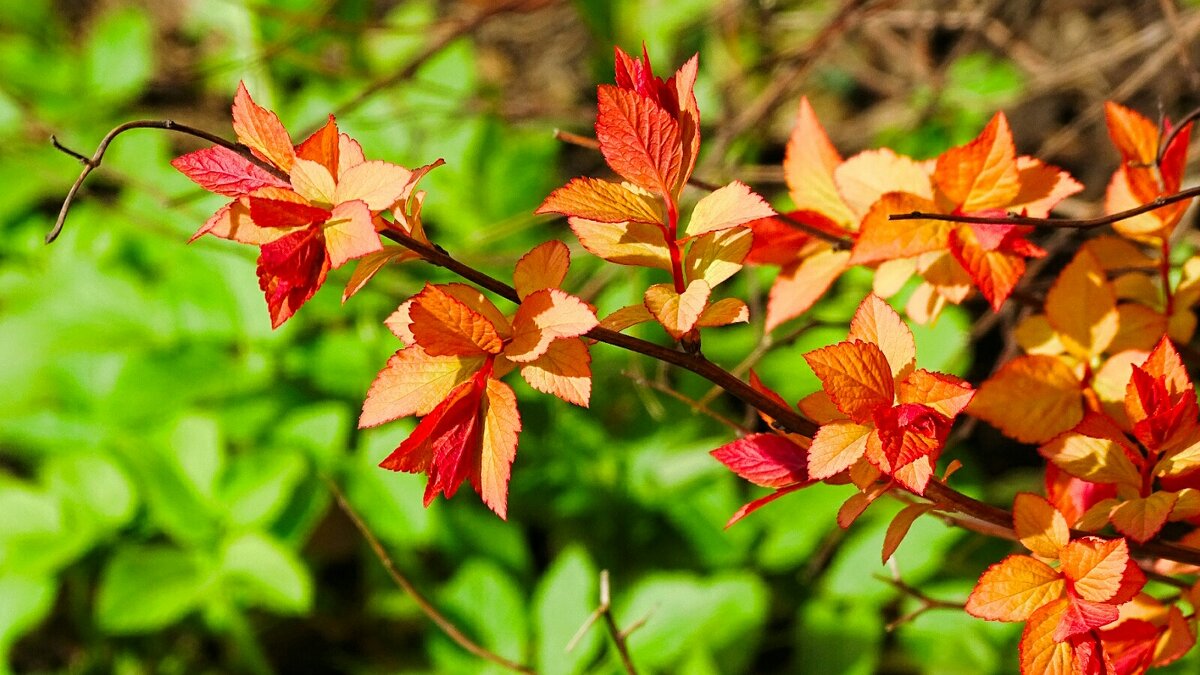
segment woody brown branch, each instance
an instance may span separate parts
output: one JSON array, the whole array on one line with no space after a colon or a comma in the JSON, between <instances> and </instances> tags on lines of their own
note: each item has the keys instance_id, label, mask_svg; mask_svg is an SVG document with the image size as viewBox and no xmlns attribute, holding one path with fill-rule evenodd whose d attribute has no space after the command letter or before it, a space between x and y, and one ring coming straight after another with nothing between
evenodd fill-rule
<instances>
[{"instance_id":1,"label":"woody brown branch","mask_svg":"<svg viewBox=\"0 0 1200 675\"><path fill-rule=\"evenodd\" d=\"M775 419L777 425L793 433L812 438L819 427L787 405L778 403L699 354L685 353L598 326L587 333L587 337L683 368L713 383L744 403ZM228 148L261 166L261 162L245 147L204 131L167 121L137 121L116 127L107 134L66 197L54 230L47 237L48 243L56 236L81 185L92 170L98 167L108 146L117 135L133 128L157 128L195 136ZM438 246L428 245L395 228L383 231L381 235L418 253L426 262L444 268L477 285L515 303L520 303L516 289L504 282L459 261ZM1005 509L987 504L955 490L937 479L930 479L923 496L946 509L992 525L1005 533L1012 532L1012 514ZM1031 224L1050 222L1085 223L1074 227L1094 227L1150 211L1165 205L1200 195L1200 187L1194 187L1176 194L1163 197L1146 206L1097 219L1070 221L1016 217L1001 219L914 213L891 216L898 221L924 218L968 222ZM1130 547L1135 555L1155 557L1200 566L1200 551L1154 540ZM1072 536L1085 536L1093 533L1072 531ZM271 174L279 176L279 170L271 166Z\"/></svg>"}]
</instances>

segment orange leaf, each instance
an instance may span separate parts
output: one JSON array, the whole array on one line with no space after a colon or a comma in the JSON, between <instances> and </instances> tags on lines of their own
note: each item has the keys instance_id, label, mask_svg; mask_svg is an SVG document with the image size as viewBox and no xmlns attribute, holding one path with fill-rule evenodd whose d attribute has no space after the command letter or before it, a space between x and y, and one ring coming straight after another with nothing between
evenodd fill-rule
<instances>
[{"instance_id":1,"label":"orange leaf","mask_svg":"<svg viewBox=\"0 0 1200 675\"><path fill-rule=\"evenodd\" d=\"M1065 585L1058 571L1046 564L1026 555L1011 555L987 569L981 576L966 602L965 610L973 616L988 620L1015 622L1026 620L1039 609L1056 600L1062 595Z\"/></svg>"},{"instance_id":2,"label":"orange leaf","mask_svg":"<svg viewBox=\"0 0 1200 675\"><path fill-rule=\"evenodd\" d=\"M848 422L833 422L822 425L814 436L808 452L808 474L815 479L824 479L839 473L855 463L864 454L868 435L872 432L872 427Z\"/></svg>"},{"instance_id":3,"label":"orange leaf","mask_svg":"<svg viewBox=\"0 0 1200 675\"><path fill-rule=\"evenodd\" d=\"M933 509L935 505L931 503L911 504L900 511L893 519L889 525L885 534L881 554L882 563L886 564L908 533L915 519Z\"/></svg>"},{"instance_id":4,"label":"orange leaf","mask_svg":"<svg viewBox=\"0 0 1200 675\"><path fill-rule=\"evenodd\" d=\"M409 249L399 246L386 246L379 250L362 257L352 273L343 294L343 303L353 296L367 284L379 270L389 263L396 263L419 259L420 255Z\"/></svg>"},{"instance_id":5,"label":"orange leaf","mask_svg":"<svg viewBox=\"0 0 1200 675\"><path fill-rule=\"evenodd\" d=\"M503 344L495 326L486 318L438 286L428 285L413 299L409 312L411 320L409 329L416 342L428 353L435 356L468 356L487 353L494 354L501 352Z\"/></svg>"},{"instance_id":6,"label":"orange leaf","mask_svg":"<svg viewBox=\"0 0 1200 675\"><path fill-rule=\"evenodd\" d=\"M834 282L848 267L851 252L823 249L797 263L784 267L776 278L769 294L764 331L770 332L786 321L800 316L821 298Z\"/></svg>"},{"instance_id":7,"label":"orange leaf","mask_svg":"<svg viewBox=\"0 0 1200 675\"><path fill-rule=\"evenodd\" d=\"M643 303L627 306L614 311L601 321L600 325L610 330L620 332L634 325L654 320L653 316Z\"/></svg>"},{"instance_id":8,"label":"orange leaf","mask_svg":"<svg viewBox=\"0 0 1200 675\"><path fill-rule=\"evenodd\" d=\"M733 181L702 198L696 205L686 229L686 236L693 237L706 233L723 230L745 224L753 220L775 216L775 211L763 199L746 185L738 181Z\"/></svg>"},{"instance_id":9,"label":"orange leaf","mask_svg":"<svg viewBox=\"0 0 1200 675\"><path fill-rule=\"evenodd\" d=\"M942 193L965 214L987 209L1008 207L1020 193L1020 180L1012 136L1004 113L997 113L977 138L965 145L950 149L938 157L933 180Z\"/></svg>"},{"instance_id":10,"label":"orange leaf","mask_svg":"<svg viewBox=\"0 0 1200 675\"><path fill-rule=\"evenodd\" d=\"M591 389L590 352L581 338L554 340L542 355L533 360L520 366L520 374L535 390L556 396L564 401L588 408Z\"/></svg>"},{"instance_id":11,"label":"orange leaf","mask_svg":"<svg viewBox=\"0 0 1200 675\"><path fill-rule=\"evenodd\" d=\"M352 259L359 258L383 249L380 237L375 228L370 210L363 201L354 200L335 205L329 220L323 224L326 246L329 253L331 266L336 269Z\"/></svg>"},{"instance_id":12,"label":"orange leaf","mask_svg":"<svg viewBox=\"0 0 1200 675\"><path fill-rule=\"evenodd\" d=\"M744 261L752 247L753 233L749 228L743 227L732 228L704 234L693 240L686 253L684 264L688 280L702 279L712 288L724 281L741 269Z\"/></svg>"},{"instance_id":13,"label":"orange leaf","mask_svg":"<svg viewBox=\"0 0 1200 675\"><path fill-rule=\"evenodd\" d=\"M695 324L700 327L717 327L729 325L733 323L743 323L749 321L749 308L742 300L734 298L725 298L707 306Z\"/></svg>"},{"instance_id":14,"label":"orange leaf","mask_svg":"<svg viewBox=\"0 0 1200 675\"><path fill-rule=\"evenodd\" d=\"M850 323L848 339L852 341L862 341L872 343L879 347L887 359L894 377L901 378L911 371L915 363L916 350L914 337L911 331L898 314L888 303L872 293L867 296L860 304Z\"/></svg>"},{"instance_id":15,"label":"orange leaf","mask_svg":"<svg viewBox=\"0 0 1200 675\"><path fill-rule=\"evenodd\" d=\"M655 318L673 338L678 339L693 328L706 306L711 290L707 283L697 278L689 284L683 294L678 294L670 284L654 284L646 290L643 301L646 307Z\"/></svg>"},{"instance_id":16,"label":"orange leaf","mask_svg":"<svg viewBox=\"0 0 1200 675\"><path fill-rule=\"evenodd\" d=\"M833 178L835 169L842 161L816 116L808 100L806 96L801 100L796 123L787 145L783 167L790 194L798 209L815 211L831 219L839 226L848 227L856 223L856 218L840 196Z\"/></svg>"},{"instance_id":17,"label":"orange leaf","mask_svg":"<svg viewBox=\"0 0 1200 675\"><path fill-rule=\"evenodd\" d=\"M633 222L625 223L605 223L571 216L567 221L585 249L599 257L617 264L632 265L662 269L671 271L671 261L662 227L650 224Z\"/></svg>"},{"instance_id":18,"label":"orange leaf","mask_svg":"<svg viewBox=\"0 0 1200 675\"><path fill-rule=\"evenodd\" d=\"M514 271L514 287L518 295L522 299L539 290L560 287L570 267L570 252L565 244L557 240L551 240L539 245L523 256L516 264Z\"/></svg>"},{"instance_id":19,"label":"orange leaf","mask_svg":"<svg viewBox=\"0 0 1200 675\"><path fill-rule=\"evenodd\" d=\"M987 250L981 246L979 237L973 225L958 228L951 231L948 238L949 249L954 258L968 274L995 311L999 310L1023 274L1026 267L1024 257L1005 250Z\"/></svg>"},{"instance_id":20,"label":"orange leaf","mask_svg":"<svg viewBox=\"0 0 1200 675\"><path fill-rule=\"evenodd\" d=\"M333 115L329 115L327 123L294 148L297 157L317 162L325 166L333 176L339 175L338 167L339 163L339 149L340 141L338 129Z\"/></svg>"},{"instance_id":21,"label":"orange leaf","mask_svg":"<svg viewBox=\"0 0 1200 675\"><path fill-rule=\"evenodd\" d=\"M1069 601L1063 598L1047 604L1031 616L1021 636L1019 644L1019 661L1021 675L1077 675L1076 662L1071 642L1060 642L1055 639L1055 632L1067 610Z\"/></svg>"},{"instance_id":22,"label":"orange leaf","mask_svg":"<svg viewBox=\"0 0 1200 675\"><path fill-rule=\"evenodd\" d=\"M555 213L609 223L633 222L656 223L664 222L664 215L661 208L648 193L631 190L623 184L598 179L581 177L573 179L550 194L534 213L540 214Z\"/></svg>"},{"instance_id":23,"label":"orange leaf","mask_svg":"<svg viewBox=\"0 0 1200 675\"><path fill-rule=\"evenodd\" d=\"M897 383L897 398L900 403L921 403L952 419L965 409L975 394L970 384L954 376L919 369L913 371Z\"/></svg>"},{"instance_id":24,"label":"orange leaf","mask_svg":"<svg viewBox=\"0 0 1200 675\"><path fill-rule=\"evenodd\" d=\"M1155 241L1166 234L1165 229L1172 220L1174 210L1169 206L1121 220L1113 224L1113 229L1123 236L1142 241ZM1106 189L1104 208L1106 213L1111 214L1131 209L1142 205L1154 198L1144 198L1135 193L1136 187L1132 184L1131 171L1127 166L1121 166L1114 173Z\"/></svg>"},{"instance_id":25,"label":"orange leaf","mask_svg":"<svg viewBox=\"0 0 1200 675\"><path fill-rule=\"evenodd\" d=\"M382 161L367 161L349 168L339 177L333 197L333 203L338 204L352 200L360 200L366 203L372 212L377 212L388 209L408 193L415 174L408 169L398 165Z\"/></svg>"},{"instance_id":26,"label":"orange leaf","mask_svg":"<svg viewBox=\"0 0 1200 675\"><path fill-rule=\"evenodd\" d=\"M1043 497L1031 493L1023 492L1016 496L1013 507L1015 533L1022 544L1036 555L1050 559L1057 559L1061 550L1070 540L1069 526L1064 516Z\"/></svg>"},{"instance_id":27,"label":"orange leaf","mask_svg":"<svg viewBox=\"0 0 1200 675\"><path fill-rule=\"evenodd\" d=\"M360 428L372 427L396 419L414 415L425 416L456 387L467 380L482 367L486 357L432 356L415 346L410 346L395 353L379 373L369 388L358 423Z\"/></svg>"},{"instance_id":28,"label":"orange leaf","mask_svg":"<svg viewBox=\"0 0 1200 675\"><path fill-rule=\"evenodd\" d=\"M875 202L885 193L896 192L908 193L926 199L933 199L932 187L930 177L921 164L908 157L899 155L887 148L862 152L848 159L834 170L834 179L840 194L857 219L861 219Z\"/></svg>"},{"instance_id":29,"label":"orange leaf","mask_svg":"<svg viewBox=\"0 0 1200 675\"><path fill-rule=\"evenodd\" d=\"M1124 539L1107 540L1096 537L1084 537L1073 541L1063 548L1060 558L1062 565L1060 570L1070 583L1073 590L1079 597L1092 602L1104 602L1114 598L1120 590L1129 560L1128 546Z\"/></svg>"},{"instance_id":30,"label":"orange leaf","mask_svg":"<svg viewBox=\"0 0 1200 675\"><path fill-rule=\"evenodd\" d=\"M1118 318L1115 295L1102 267L1092 254L1086 250L1080 250L1059 275L1047 294L1045 308L1047 319L1069 352L1086 360L1104 352L1118 332Z\"/></svg>"},{"instance_id":31,"label":"orange leaf","mask_svg":"<svg viewBox=\"0 0 1200 675\"><path fill-rule=\"evenodd\" d=\"M612 169L622 177L640 187L667 196L671 195L681 173L682 147L678 121L652 100L633 91L602 84L598 89L598 110L595 128L601 152Z\"/></svg>"},{"instance_id":32,"label":"orange leaf","mask_svg":"<svg viewBox=\"0 0 1200 675\"><path fill-rule=\"evenodd\" d=\"M1172 513L1178 497L1175 492L1153 492L1149 497L1132 499L1122 502L1110 512L1110 520L1117 531L1139 543L1144 543L1157 535Z\"/></svg>"},{"instance_id":33,"label":"orange leaf","mask_svg":"<svg viewBox=\"0 0 1200 675\"><path fill-rule=\"evenodd\" d=\"M840 411L823 388L799 400L798 407L805 416L817 423L822 425L837 421L844 421L848 419L844 413Z\"/></svg>"},{"instance_id":34,"label":"orange leaf","mask_svg":"<svg viewBox=\"0 0 1200 675\"><path fill-rule=\"evenodd\" d=\"M553 340L580 336L599 324L593 310L581 300L559 289L543 289L526 296L513 318L513 338L504 350L504 355L511 360L520 363L527 363L544 354Z\"/></svg>"},{"instance_id":35,"label":"orange leaf","mask_svg":"<svg viewBox=\"0 0 1200 675\"><path fill-rule=\"evenodd\" d=\"M1020 191L1011 204L1005 206L1006 210L1027 215L1031 217L1048 217L1052 208L1065 198L1082 191L1083 186L1071 177L1067 172L1029 156L1017 157L1017 165L1019 172Z\"/></svg>"},{"instance_id":36,"label":"orange leaf","mask_svg":"<svg viewBox=\"0 0 1200 675\"><path fill-rule=\"evenodd\" d=\"M850 264L866 264L899 258L910 257L931 251L946 250L949 234L955 226L951 223L935 220L913 220L897 221L889 220L888 216L919 211L928 213L937 211L936 205L928 199L902 192L888 192L878 199L863 218L860 231L854 246Z\"/></svg>"},{"instance_id":37,"label":"orange leaf","mask_svg":"<svg viewBox=\"0 0 1200 675\"><path fill-rule=\"evenodd\" d=\"M1113 483L1137 489L1141 486L1141 474L1118 443L1106 438L1096 438L1073 432L1068 432L1060 435L1039 448L1039 452L1047 459L1063 470L1072 475L1094 483Z\"/></svg>"},{"instance_id":38,"label":"orange leaf","mask_svg":"<svg viewBox=\"0 0 1200 675\"><path fill-rule=\"evenodd\" d=\"M189 243L206 234L226 239L259 246L272 242L297 230L294 229L264 227L254 222L251 216L248 198L229 203L220 209L189 239Z\"/></svg>"},{"instance_id":39,"label":"orange leaf","mask_svg":"<svg viewBox=\"0 0 1200 675\"><path fill-rule=\"evenodd\" d=\"M295 157L295 152L289 136L276 114L256 104L252 99L245 86L241 81L232 106L233 126L239 142L250 148L257 156L270 162L287 173L291 171Z\"/></svg>"},{"instance_id":40,"label":"orange leaf","mask_svg":"<svg viewBox=\"0 0 1200 675\"><path fill-rule=\"evenodd\" d=\"M822 383L824 389L840 410L858 423L871 423L874 411L881 407L890 407L894 400L894 382L886 357L879 347L871 343L847 341L805 353L804 358Z\"/></svg>"},{"instance_id":41,"label":"orange leaf","mask_svg":"<svg viewBox=\"0 0 1200 675\"><path fill-rule=\"evenodd\" d=\"M1122 157L1123 161L1134 164L1148 165L1155 163L1158 150L1159 134L1158 126L1139 113L1109 100L1105 105L1105 115L1109 133L1114 145Z\"/></svg>"},{"instance_id":42,"label":"orange leaf","mask_svg":"<svg viewBox=\"0 0 1200 675\"><path fill-rule=\"evenodd\" d=\"M479 475L478 479L472 476L475 487L484 502L502 519L506 519L508 487L512 465L517 448L519 433L522 427L515 395L509 385L489 377L482 401L483 427Z\"/></svg>"},{"instance_id":43,"label":"orange leaf","mask_svg":"<svg viewBox=\"0 0 1200 675\"><path fill-rule=\"evenodd\" d=\"M1167 665L1183 657L1196 644L1196 637L1189 622L1185 619L1178 606L1171 606L1168 612L1167 626L1159 638L1154 651L1153 666L1158 667Z\"/></svg>"},{"instance_id":44,"label":"orange leaf","mask_svg":"<svg viewBox=\"0 0 1200 675\"><path fill-rule=\"evenodd\" d=\"M1168 396L1178 396L1192 388L1192 384L1178 352L1168 338L1163 337L1139 367L1148 375L1155 379L1163 381ZM1137 392L1132 381L1126 389L1125 403L1131 422L1136 423L1155 411L1146 409Z\"/></svg>"},{"instance_id":45,"label":"orange leaf","mask_svg":"<svg viewBox=\"0 0 1200 675\"><path fill-rule=\"evenodd\" d=\"M1039 355L1026 355L1008 362L979 387L968 408L969 413L988 422L1016 440L1027 443L1043 442L1072 427L1082 419L1081 384L1069 367L1058 358Z\"/></svg>"},{"instance_id":46,"label":"orange leaf","mask_svg":"<svg viewBox=\"0 0 1200 675\"><path fill-rule=\"evenodd\" d=\"M874 501L874 497L865 493L854 493L845 501L839 509L837 517L838 526L844 529L848 529Z\"/></svg>"}]
</instances>

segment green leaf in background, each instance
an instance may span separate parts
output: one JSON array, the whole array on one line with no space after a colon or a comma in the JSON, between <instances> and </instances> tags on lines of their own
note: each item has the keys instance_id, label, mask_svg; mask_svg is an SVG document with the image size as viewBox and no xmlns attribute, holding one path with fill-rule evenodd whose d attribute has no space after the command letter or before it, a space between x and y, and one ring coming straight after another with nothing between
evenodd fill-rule
<instances>
[{"instance_id":1,"label":"green leaf in background","mask_svg":"<svg viewBox=\"0 0 1200 675\"><path fill-rule=\"evenodd\" d=\"M160 545L149 546L126 545L118 549L109 560L100 578L95 608L96 620L100 628L109 634L129 634L153 632L177 621L198 607L210 588L212 578L210 572L195 553Z\"/></svg>"},{"instance_id":2,"label":"green leaf in background","mask_svg":"<svg viewBox=\"0 0 1200 675\"><path fill-rule=\"evenodd\" d=\"M89 533L83 531L79 537L68 536L74 524L70 513L57 495L16 481L0 478L0 548L0 568L7 573L40 574L55 571L72 560L90 545Z\"/></svg>"},{"instance_id":3,"label":"green leaf in background","mask_svg":"<svg viewBox=\"0 0 1200 675\"><path fill-rule=\"evenodd\" d=\"M291 445L304 449L318 466L324 469L331 468L335 460L345 453L348 433L355 421L346 405L334 402L328 402L304 407L291 411L273 426L273 439L276 445L283 446Z\"/></svg>"},{"instance_id":4,"label":"green leaf in background","mask_svg":"<svg viewBox=\"0 0 1200 675\"><path fill-rule=\"evenodd\" d=\"M305 458L298 451L276 450L263 450L236 456L231 462L223 483L220 502L223 506L226 520L232 526L264 526L270 524L286 506L299 482L303 479L308 468Z\"/></svg>"},{"instance_id":5,"label":"green leaf in background","mask_svg":"<svg viewBox=\"0 0 1200 675\"><path fill-rule=\"evenodd\" d=\"M804 604L800 609L797 643L798 663L794 665L805 672L824 673L837 673L843 675L869 675L877 671L880 644L884 631L883 620L875 603L841 599L817 598Z\"/></svg>"},{"instance_id":6,"label":"green leaf in background","mask_svg":"<svg viewBox=\"0 0 1200 675\"><path fill-rule=\"evenodd\" d=\"M645 618L645 624L630 636L628 643L636 665L652 669L669 668L694 651L707 651L719 658L726 672L736 672L746 666L745 660L753 654L759 631L765 622L768 603L767 588L757 576L744 573L721 574L705 579L695 575L678 573L656 573L645 576L620 599L616 615L620 627Z\"/></svg>"},{"instance_id":7,"label":"green leaf in background","mask_svg":"<svg viewBox=\"0 0 1200 675\"><path fill-rule=\"evenodd\" d=\"M980 621L962 611L954 610L936 610L922 613L916 619L900 624L896 633L899 641L916 666L929 675L972 675L1000 672L1014 665L1009 657L1023 628L1022 624ZM966 579L948 583L930 583L922 585L922 591L932 597L953 602L965 600L974 585ZM917 601L906 602L904 611L917 610Z\"/></svg>"},{"instance_id":8,"label":"green leaf in background","mask_svg":"<svg viewBox=\"0 0 1200 675\"><path fill-rule=\"evenodd\" d=\"M42 480L48 489L66 502L78 505L98 528L114 530L126 524L133 516L138 503L136 490L125 470L106 455L93 451L82 452L53 456L42 466Z\"/></svg>"},{"instance_id":9,"label":"green leaf in background","mask_svg":"<svg viewBox=\"0 0 1200 675\"><path fill-rule=\"evenodd\" d=\"M346 493L348 498L367 524L381 540L408 550L429 542L438 530L442 506L437 500L427 509L423 507L423 495L426 478L421 475L394 472L381 469L378 465L411 431L411 423L402 423L363 432L357 455L347 461Z\"/></svg>"},{"instance_id":10,"label":"green leaf in background","mask_svg":"<svg viewBox=\"0 0 1200 675\"><path fill-rule=\"evenodd\" d=\"M263 607L279 613L298 614L310 611L313 594L312 579L303 562L291 550L261 533L246 533L232 539L224 545L220 558L220 571L223 587L235 598L243 600L247 605Z\"/></svg>"},{"instance_id":11,"label":"green leaf in background","mask_svg":"<svg viewBox=\"0 0 1200 675\"><path fill-rule=\"evenodd\" d=\"M152 72L154 64L150 21L145 12L139 9L127 8L111 12L94 24L87 41L85 58L86 90L93 104L103 101L106 106L125 101L141 91Z\"/></svg>"},{"instance_id":12,"label":"green leaf in background","mask_svg":"<svg viewBox=\"0 0 1200 675\"><path fill-rule=\"evenodd\" d=\"M0 673L8 673L8 654L12 644L22 635L42 620L52 608L55 596L55 585L51 579L35 576L5 575L0 577Z\"/></svg>"},{"instance_id":13,"label":"green leaf in background","mask_svg":"<svg viewBox=\"0 0 1200 675\"><path fill-rule=\"evenodd\" d=\"M601 648L604 628L599 622L588 631L568 653L566 647L597 606L599 602L596 566L584 548L573 546L561 552L540 580L533 594L533 617L537 647L537 667L539 672L548 675L582 673Z\"/></svg>"}]
</instances>

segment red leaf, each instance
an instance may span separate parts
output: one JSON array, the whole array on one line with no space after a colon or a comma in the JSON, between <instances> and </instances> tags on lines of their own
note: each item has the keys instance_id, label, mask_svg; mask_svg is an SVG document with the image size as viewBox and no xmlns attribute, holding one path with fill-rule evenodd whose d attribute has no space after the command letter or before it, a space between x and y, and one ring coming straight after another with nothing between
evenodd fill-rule
<instances>
[{"instance_id":1,"label":"red leaf","mask_svg":"<svg viewBox=\"0 0 1200 675\"><path fill-rule=\"evenodd\" d=\"M680 175L682 158L679 124L673 116L653 101L632 91L603 85L598 88L599 108L595 128L601 151L610 167L625 179L645 189L669 196Z\"/></svg>"},{"instance_id":2,"label":"red leaf","mask_svg":"<svg viewBox=\"0 0 1200 675\"><path fill-rule=\"evenodd\" d=\"M728 528L755 511L783 496L789 493L802 488L804 484L795 484L777 490L765 496L752 501L739 508L730 518L724 526Z\"/></svg>"},{"instance_id":3,"label":"red leaf","mask_svg":"<svg viewBox=\"0 0 1200 675\"><path fill-rule=\"evenodd\" d=\"M806 451L791 441L779 435L768 433L759 433L746 436L710 452L714 457L741 477L757 485L766 487L779 488L808 481Z\"/></svg>"},{"instance_id":4,"label":"red leaf","mask_svg":"<svg viewBox=\"0 0 1200 675\"><path fill-rule=\"evenodd\" d=\"M330 267L330 263L320 228L314 227L289 234L261 247L257 270L260 287L265 293L273 328L277 328L295 313L297 309L313 296L323 283Z\"/></svg>"},{"instance_id":5,"label":"red leaf","mask_svg":"<svg viewBox=\"0 0 1200 675\"><path fill-rule=\"evenodd\" d=\"M294 202L256 197L249 197L249 203L251 220L260 227L275 228L291 228L323 223L330 218L331 212L324 209Z\"/></svg>"},{"instance_id":6,"label":"red leaf","mask_svg":"<svg viewBox=\"0 0 1200 675\"><path fill-rule=\"evenodd\" d=\"M453 496L463 481L467 479L471 471L471 460L478 456L482 442L481 403L487 378L477 375L453 390L442 403L422 419L410 436L380 464L381 468L412 473L427 472L429 476L424 496L424 503L427 507L440 492L448 498Z\"/></svg>"},{"instance_id":7,"label":"red leaf","mask_svg":"<svg viewBox=\"0 0 1200 675\"><path fill-rule=\"evenodd\" d=\"M171 163L175 168L206 190L226 196L237 197L244 196L260 188L269 186L288 188L289 184L266 171L235 152L220 146L213 147L193 152L174 159Z\"/></svg>"},{"instance_id":8,"label":"red leaf","mask_svg":"<svg viewBox=\"0 0 1200 675\"><path fill-rule=\"evenodd\" d=\"M1117 607L1110 604L1085 600L1072 593L1067 593L1068 605L1054 632L1053 637L1056 642L1062 642L1074 636L1111 623L1117 619L1119 615Z\"/></svg>"}]
</instances>

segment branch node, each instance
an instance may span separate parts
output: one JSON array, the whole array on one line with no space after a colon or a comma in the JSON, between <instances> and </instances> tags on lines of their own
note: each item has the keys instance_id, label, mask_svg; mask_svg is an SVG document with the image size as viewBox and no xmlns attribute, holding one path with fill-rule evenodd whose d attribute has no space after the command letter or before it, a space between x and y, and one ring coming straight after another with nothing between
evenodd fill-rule
<instances>
[{"instance_id":1,"label":"branch node","mask_svg":"<svg viewBox=\"0 0 1200 675\"><path fill-rule=\"evenodd\" d=\"M50 141L54 148L76 159L82 163L89 166L93 165L92 159L85 156L65 146L57 139L56 135L50 135Z\"/></svg>"}]
</instances>

